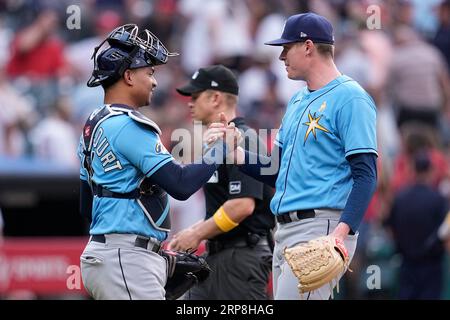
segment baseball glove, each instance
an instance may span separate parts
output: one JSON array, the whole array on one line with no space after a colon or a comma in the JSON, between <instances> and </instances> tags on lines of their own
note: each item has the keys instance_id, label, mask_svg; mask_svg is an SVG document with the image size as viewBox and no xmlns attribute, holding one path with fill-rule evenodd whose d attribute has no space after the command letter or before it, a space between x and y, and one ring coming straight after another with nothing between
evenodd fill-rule
<instances>
[{"instance_id":1,"label":"baseball glove","mask_svg":"<svg viewBox=\"0 0 450 320\"><path fill-rule=\"evenodd\" d=\"M349 258L348 253L344 245L338 238L328 235L311 240L307 243L303 243L291 248L285 248L284 253L285 258L299 282L298 287L300 294L312 291L328 283L342 275L347 269L349 262Z\"/></svg>"},{"instance_id":2,"label":"baseball glove","mask_svg":"<svg viewBox=\"0 0 450 320\"><path fill-rule=\"evenodd\" d=\"M205 280L210 274L211 270L204 258L198 256L192 253L167 250L162 250L161 255L168 261L168 278L165 287L166 292L165 296L167 300L175 300L180 297L194 285Z\"/></svg>"}]
</instances>

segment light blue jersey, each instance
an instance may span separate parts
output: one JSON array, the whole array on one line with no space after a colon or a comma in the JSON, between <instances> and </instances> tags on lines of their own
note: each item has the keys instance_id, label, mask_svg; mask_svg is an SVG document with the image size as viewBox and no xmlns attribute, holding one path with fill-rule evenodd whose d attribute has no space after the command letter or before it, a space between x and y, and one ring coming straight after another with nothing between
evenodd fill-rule
<instances>
[{"instance_id":1,"label":"light blue jersey","mask_svg":"<svg viewBox=\"0 0 450 320\"><path fill-rule=\"evenodd\" d=\"M92 181L96 184L116 193L127 193L137 189L144 178L149 177L164 165L173 160L171 154L165 149L160 140L159 135L146 125L136 122L125 114L111 117L100 123L94 134L92 148L94 155L92 159L93 174ZM89 234L127 233L153 237L161 241L167 237L167 232L156 230L152 225L142 209L136 199L122 199L94 196L92 211L92 221ZM83 149L83 137L82 135L78 151L82 164L84 160ZM87 181L89 176L82 165L80 172L80 179ZM164 215L168 214L168 206Z\"/></svg>"},{"instance_id":2,"label":"light blue jersey","mask_svg":"<svg viewBox=\"0 0 450 320\"><path fill-rule=\"evenodd\" d=\"M291 99L274 143L282 148L281 162L278 177L276 183L276 192L271 202L271 210L276 215L296 210L323 208L344 209L353 184L350 167L345 157L359 153L377 153L376 128L376 107L371 97L353 80L346 76L340 76L318 90L311 92L305 87Z\"/></svg>"}]
</instances>

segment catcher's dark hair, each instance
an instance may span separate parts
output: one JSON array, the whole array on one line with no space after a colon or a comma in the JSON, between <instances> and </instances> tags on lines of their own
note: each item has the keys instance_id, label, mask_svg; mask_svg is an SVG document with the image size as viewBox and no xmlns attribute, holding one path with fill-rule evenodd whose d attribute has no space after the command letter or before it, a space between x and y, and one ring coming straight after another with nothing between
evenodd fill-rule
<instances>
[{"instance_id":1,"label":"catcher's dark hair","mask_svg":"<svg viewBox=\"0 0 450 320\"><path fill-rule=\"evenodd\" d=\"M102 82L101 85L103 89L105 92L115 84L118 80L114 81L112 81Z\"/></svg>"}]
</instances>

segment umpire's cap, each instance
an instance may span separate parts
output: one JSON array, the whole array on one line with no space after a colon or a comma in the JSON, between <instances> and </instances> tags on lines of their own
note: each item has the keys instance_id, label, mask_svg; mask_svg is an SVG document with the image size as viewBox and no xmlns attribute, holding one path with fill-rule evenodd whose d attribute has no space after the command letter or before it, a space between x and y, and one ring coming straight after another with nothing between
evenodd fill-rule
<instances>
[{"instance_id":1,"label":"umpire's cap","mask_svg":"<svg viewBox=\"0 0 450 320\"><path fill-rule=\"evenodd\" d=\"M265 43L266 45L279 46L290 43L299 42L303 42L307 40L311 40L316 43L334 44L333 26L325 17L309 12L307 13L294 15L288 18L285 24L281 38L270 41Z\"/></svg>"},{"instance_id":2,"label":"umpire's cap","mask_svg":"<svg viewBox=\"0 0 450 320\"><path fill-rule=\"evenodd\" d=\"M214 90L230 93L238 96L238 84L237 79L233 72L229 69L222 65L213 65L205 68L201 68L194 73L189 83L181 87L176 89L180 94L186 96L190 96L194 93L202 92L209 89Z\"/></svg>"},{"instance_id":3,"label":"umpire's cap","mask_svg":"<svg viewBox=\"0 0 450 320\"><path fill-rule=\"evenodd\" d=\"M90 87L94 87L100 85L110 85L117 81L123 74L126 69L132 69L150 66L154 66L167 63L169 57L178 55L178 53L173 53L169 52L159 39L148 30L139 31L138 26L134 24L126 24L113 30L108 36L100 45L96 47L92 56L94 60L94 69L91 77L86 84ZM108 43L109 47L98 53L101 48Z\"/></svg>"}]
</instances>

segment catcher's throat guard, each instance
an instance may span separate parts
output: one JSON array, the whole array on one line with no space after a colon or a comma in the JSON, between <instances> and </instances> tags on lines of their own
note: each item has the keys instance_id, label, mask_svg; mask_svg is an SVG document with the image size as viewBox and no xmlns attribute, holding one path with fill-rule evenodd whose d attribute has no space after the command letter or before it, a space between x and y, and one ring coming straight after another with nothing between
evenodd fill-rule
<instances>
[{"instance_id":1,"label":"catcher's throat guard","mask_svg":"<svg viewBox=\"0 0 450 320\"><path fill-rule=\"evenodd\" d=\"M83 166L88 173L88 181L93 192L103 187L95 184L92 180L94 174L92 166L93 148L93 143L96 136L97 129L102 122L111 117L125 114L135 121L146 125L159 134L162 133L158 125L137 111L125 106L106 105L92 112L83 129L83 156L84 154ZM171 227L169 211L169 206L168 195L162 188L155 184L151 184L148 179L143 179L137 190L127 193L128 197L123 194L119 194L106 190L113 197L135 199L154 228L161 231L169 232Z\"/></svg>"}]
</instances>

